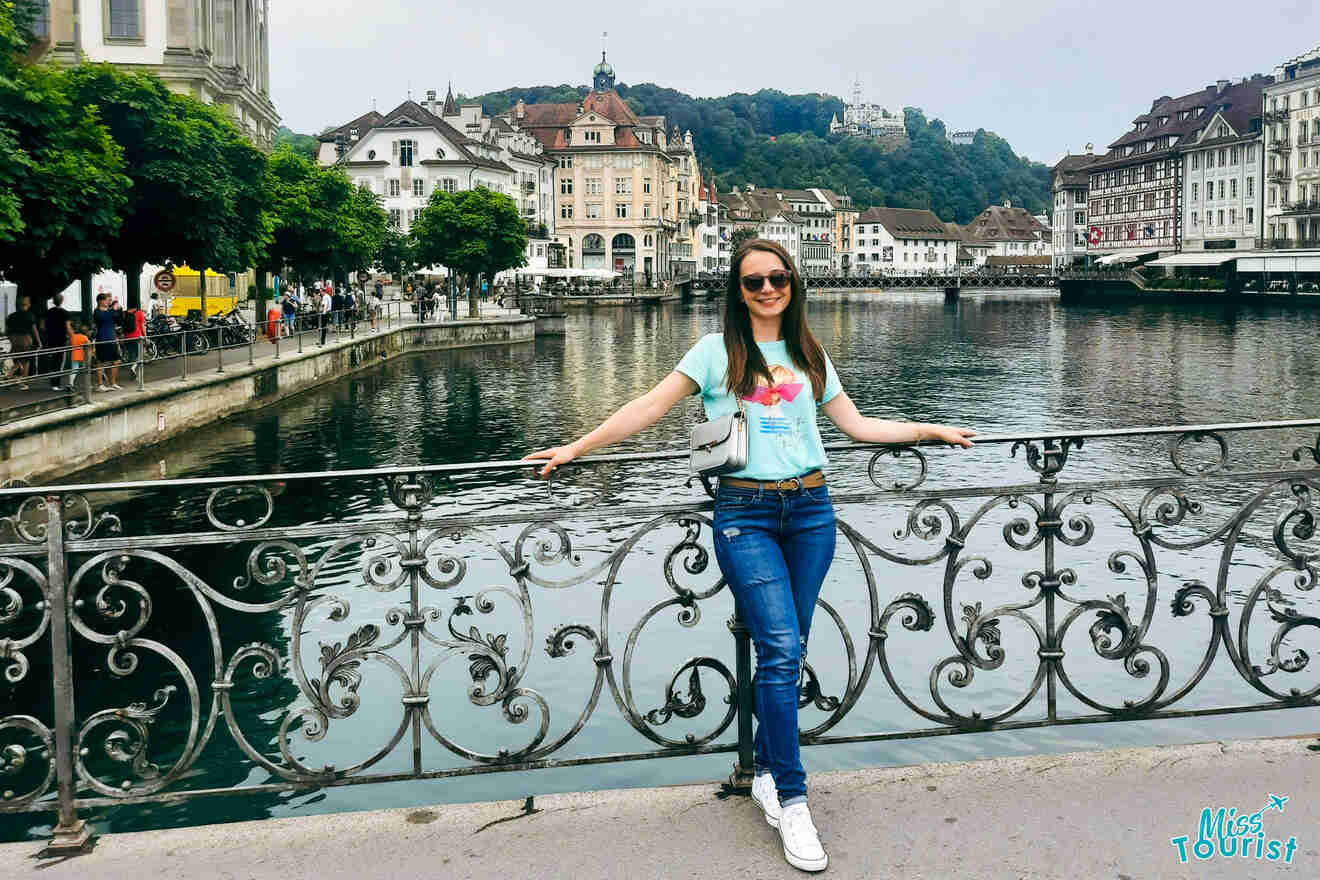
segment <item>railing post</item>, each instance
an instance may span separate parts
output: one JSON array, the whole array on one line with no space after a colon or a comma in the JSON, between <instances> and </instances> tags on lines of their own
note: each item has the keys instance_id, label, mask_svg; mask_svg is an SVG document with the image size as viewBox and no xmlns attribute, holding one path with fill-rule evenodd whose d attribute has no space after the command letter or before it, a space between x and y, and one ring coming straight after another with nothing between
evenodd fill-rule
<instances>
[{"instance_id":1,"label":"railing post","mask_svg":"<svg viewBox=\"0 0 1320 880\"><path fill-rule=\"evenodd\" d=\"M254 311L254 323L251 336L249 337L248 352L249 357L248 364L251 367L254 363L254 355L255 339L257 338L259 325ZM269 321L263 322L268 330L269 328ZM276 338L278 339L278 325Z\"/></svg>"},{"instance_id":2,"label":"railing post","mask_svg":"<svg viewBox=\"0 0 1320 880\"><path fill-rule=\"evenodd\" d=\"M145 390L145 347L148 338L145 332L137 338L137 351L136 368L138 389L140 392Z\"/></svg>"},{"instance_id":3,"label":"railing post","mask_svg":"<svg viewBox=\"0 0 1320 880\"><path fill-rule=\"evenodd\" d=\"M84 397L87 404L92 403L92 371L91 366L92 348L89 343L88 345L83 346L83 357L81 373L84 381Z\"/></svg>"},{"instance_id":4,"label":"railing post","mask_svg":"<svg viewBox=\"0 0 1320 880\"><path fill-rule=\"evenodd\" d=\"M181 346L182 352L182 378L186 380L188 376L188 330L182 331L182 342Z\"/></svg>"},{"instance_id":5,"label":"railing post","mask_svg":"<svg viewBox=\"0 0 1320 880\"><path fill-rule=\"evenodd\" d=\"M280 359L280 342L285 326L285 322L281 313L281 317L277 326L274 341L274 359Z\"/></svg>"},{"instance_id":6,"label":"railing post","mask_svg":"<svg viewBox=\"0 0 1320 880\"><path fill-rule=\"evenodd\" d=\"M65 854L80 851L92 834L85 821L78 818L74 803L76 796L76 780L74 768L74 754L75 718L69 619L70 604L68 594L61 495L49 495L45 499L47 514L46 550L49 592L55 729L54 733L58 802L58 821L48 845L48 852Z\"/></svg>"},{"instance_id":7,"label":"railing post","mask_svg":"<svg viewBox=\"0 0 1320 880\"><path fill-rule=\"evenodd\" d=\"M217 352L217 373L223 373L223 351L224 347L223 342L223 333L217 326L215 338L215 348Z\"/></svg>"},{"instance_id":8,"label":"railing post","mask_svg":"<svg viewBox=\"0 0 1320 880\"><path fill-rule=\"evenodd\" d=\"M737 689L737 711L738 759L729 778L729 787L738 791L750 790L754 775L753 730L754 695L752 685L751 645L749 631L740 619L735 602L735 612L728 622L728 626L733 635L735 643L735 674Z\"/></svg>"}]
</instances>

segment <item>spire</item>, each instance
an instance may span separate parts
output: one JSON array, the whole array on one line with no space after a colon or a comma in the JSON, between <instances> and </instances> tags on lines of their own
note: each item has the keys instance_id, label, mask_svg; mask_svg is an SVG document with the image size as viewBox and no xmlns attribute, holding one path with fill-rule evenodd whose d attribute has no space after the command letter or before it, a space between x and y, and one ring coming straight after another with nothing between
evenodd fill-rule
<instances>
[{"instance_id":1,"label":"spire","mask_svg":"<svg viewBox=\"0 0 1320 880\"><path fill-rule=\"evenodd\" d=\"M459 112L452 90L452 81L450 81L448 87L441 115L443 117L459 116Z\"/></svg>"},{"instance_id":2,"label":"spire","mask_svg":"<svg viewBox=\"0 0 1320 880\"><path fill-rule=\"evenodd\" d=\"M593 90L598 91L605 91L615 88L615 71L606 59L606 54L604 46L604 41L607 34L602 33L602 57L600 62L593 70Z\"/></svg>"}]
</instances>

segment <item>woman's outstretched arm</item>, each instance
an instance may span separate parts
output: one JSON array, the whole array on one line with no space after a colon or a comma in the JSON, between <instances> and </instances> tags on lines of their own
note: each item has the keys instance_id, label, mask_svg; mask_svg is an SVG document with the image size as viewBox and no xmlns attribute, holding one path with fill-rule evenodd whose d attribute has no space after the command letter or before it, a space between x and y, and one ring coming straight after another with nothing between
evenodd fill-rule
<instances>
[{"instance_id":1,"label":"woman's outstretched arm","mask_svg":"<svg viewBox=\"0 0 1320 880\"><path fill-rule=\"evenodd\" d=\"M944 425L881 420L863 416L845 392L840 392L823 406L823 410L840 430L855 441L866 443L891 443L914 444L926 441L936 441L969 448L974 446L970 439L977 433L973 430Z\"/></svg>"},{"instance_id":2,"label":"woman's outstretched arm","mask_svg":"<svg viewBox=\"0 0 1320 880\"><path fill-rule=\"evenodd\" d=\"M540 477L546 477L556 467L597 449L617 443L638 432L655 424L682 398L698 391L698 386L690 377L675 371L646 393L624 405L591 432L567 445L544 449L527 455L526 459L545 459L549 461L539 472Z\"/></svg>"}]
</instances>

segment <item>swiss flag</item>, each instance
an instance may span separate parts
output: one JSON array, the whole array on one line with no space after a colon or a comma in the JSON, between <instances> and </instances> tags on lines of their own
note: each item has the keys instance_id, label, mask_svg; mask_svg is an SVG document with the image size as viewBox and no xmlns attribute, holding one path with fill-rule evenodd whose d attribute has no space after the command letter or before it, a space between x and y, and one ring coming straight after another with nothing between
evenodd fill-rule
<instances>
[{"instance_id":1,"label":"swiss flag","mask_svg":"<svg viewBox=\"0 0 1320 880\"><path fill-rule=\"evenodd\" d=\"M1102 228L1094 225L1090 227L1088 238L1088 243L1094 246L1100 244L1103 236Z\"/></svg>"}]
</instances>

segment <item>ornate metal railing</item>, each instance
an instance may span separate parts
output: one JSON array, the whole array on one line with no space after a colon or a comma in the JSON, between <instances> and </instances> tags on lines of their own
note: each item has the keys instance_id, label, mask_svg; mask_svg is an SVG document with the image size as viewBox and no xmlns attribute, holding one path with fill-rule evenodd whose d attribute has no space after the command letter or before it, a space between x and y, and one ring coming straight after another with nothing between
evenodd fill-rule
<instances>
[{"instance_id":1,"label":"ornate metal railing","mask_svg":"<svg viewBox=\"0 0 1320 880\"><path fill-rule=\"evenodd\" d=\"M1052 275L1041 273L964 272L960 273L949 273L914 275L886 275L882 274L842 276L812 275L807 280L809 290L826 289L863 289L870 290L893 289L1006 288L1040 288L1054 285L1057 279ZM720 289L725 283L725 277L713 279L697 279L695 287L707 289Z\"/></svg>"},{"instance_id":2,"label":"ornate metal railing","mask_svg":"<svg viewBox=\"0 0 1320 880\"><path fill-rule=\"evenodd\" d=\"M551 490L527 478L527 462L6 489L0 495L0 812L56 811L55 849L78 848L88 833L80 814L107 806L539 768L736 751L734 784L745 784L752 759L751 647L711 555L712 505L701 496L635 508L590 500L596 475L613 482L629 467L680 480L681 453L583 459ZM1317 705L1320 688L1298 639L1320 627L1311 594L1317 582L1315 501L1320 483L1320 420L989 436L970 452L845 444L831 447L833 498L838 513L837 596L822 599L801 686L804 743L826 744L1107 721L1171 718ZM900 714L887 730L839 728L869 695ZM651 639L662 623L689 639L713 610L733 632L689 653L683 638ZM575 753L589 723L649 748ZM339 730L352 760L335 764L313 753ZM966 475L1022 467L1001 485L967 485ZM488 513L490 498L501 491L520 502ZM350 495L373 502L345 515L338 500ZM199 769L202 763L234 769L221 783Z\"/></svg>"}]
</instances>

